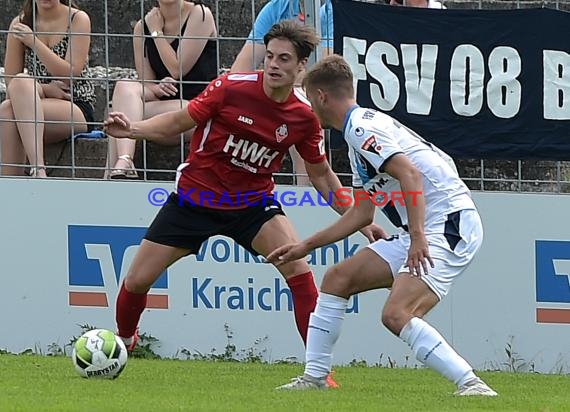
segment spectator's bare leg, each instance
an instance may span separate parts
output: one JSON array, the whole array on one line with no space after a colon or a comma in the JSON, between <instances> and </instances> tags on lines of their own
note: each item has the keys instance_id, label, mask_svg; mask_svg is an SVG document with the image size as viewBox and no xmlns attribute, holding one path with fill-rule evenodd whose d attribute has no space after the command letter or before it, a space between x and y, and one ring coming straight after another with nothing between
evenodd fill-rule
<instances>
[{"instance_id":1,"label":"spectator's bare leg","mask_svg":"<svg viewBox=\"0 0 570 412\"><path fill-rule=\"evenodd\" d=\"M0 105L0 139L1 149L0 147L1 156L2 170L1 174L7 176L15 176L24 174L24 167L26 159L26 155L19 135L12 108L10 99L3 101ZM7 166L4 164L19 164L23 166Z\"/></svg>"},{"instance_id":2,"label":"spectator's bare leg","mask_svg":"<svg viewBox=\"0 0 570 412\"><path fill-rule=\"evenodd\" d=\"M147 102L144 109L144 118L147 119L167 112L180 110L182 108L187 106L188 101L184 100L166 100L160 101ZM174 136L170 136L160 142L162 145L169 146L173 146L183 144L180 134ZM184 132L184 140L189 141L193 135L194 129Z\"/></svg>"},{"instance_id":3,"label":"spectator's bare leg","mask_svg":"<svg viewBox=\"0 0 570 412\"><path fill-rule=\"evenodd\" d=\"M16 124L23 147L30 165L36 168L38 177L45 177L45 169L43 147L44 119L44 115L41 104L41 86L31 77L24 75L18 75L9 82L7 93L10 97L14 118L18 120Z\"/></svg>"},{"instance_id":4,"label":"spectator's bare leg","mask_svg":"<svg viewBox=\"0 0 570 412\"><path fill-rule=\"evenodd\" d=\"M86 132L88 128L83 113L79 107L69 101L60 99L46 98L42 100L42 109L47 122L44 127L44 144L50 144L57 143L70 137L78 133Z\"/></svg>"},{"instance_id":5,"label":"spectator's bare leg","mask_svg":"<svg viewBox=\"0 0 570 412\"><path fill-rule=\"evenodd\" d=\"M125 113L131 121L139 121L143 119L144 109L144 102L143 87L139 82L131 81L118 81L113 92L112 105L112 111L121 112ZM119 139L109 136L109 148L107 165L112 169L106 171L106 178L113 169L118 170L129 170L133 165L119 156L128 156L128 158L133 159L135 153L136 141L129 139Z\"/></svg>"},{"instance_id":6,"label":"spectator's bare leg","mask_svg":"<svg viewBox=\"0 0 570 412\"><path fill-rule=\"evenodd\" d=\"M6 100L0 106L0 132L2 144L2 163L20 164L25 166L26 156L30 161L31 166L36 168L36 177L46 177L43 154L43 145L59 142L76 133L85 132L87 128L86 121L79 107L73 105L73 117L71 102L66 100L56 99L42 99L38 98L39 104L37 109L48 122L47 124L41 123L34 124L32 114L32 120L26 117L17 119L28 121L23 125L32 127L20 127L21 122L15 121L16 115L13 106L13 100ZM13 166L4 166L2 175L24 175L24 167ZM42 133L37 143L37 152L34 146L36 129L41 126L37 133ZM32 137L28 136L24 140L21 136L21 128L26 133L32 133ZM30 116L29 112L24 109L19 112L24 116ZM37 156L37 163L33 160Z\"/></svg>"},{"instance_id":7,"label":"spectator's bare leg","mask_svg":"<svg viewBox=\"0 0 570 412\"><path fill-rule=\"evenodd\" d=\"M125 113L131 121L138 121L156 116L167 112L174 111L186 106L188 102L185 100L157 100L149 89L145 89L143 95L143 88L140 83L128 81L119 81L115 87L113 95L113 106L112 110ZM106 177L114 170L124 170L129 168L130 166L126 160L120 156L129 156L130 160L134 158L136 142L130 139L119 139L109 136L109 142L107 166L111 170L106 172ZM170 146L181 144L182 140L180 136L172 136L160 142L161 144ZM184 139L189 140L193 133L193 129L184 133Z\"/></svg>"}]
</instances>

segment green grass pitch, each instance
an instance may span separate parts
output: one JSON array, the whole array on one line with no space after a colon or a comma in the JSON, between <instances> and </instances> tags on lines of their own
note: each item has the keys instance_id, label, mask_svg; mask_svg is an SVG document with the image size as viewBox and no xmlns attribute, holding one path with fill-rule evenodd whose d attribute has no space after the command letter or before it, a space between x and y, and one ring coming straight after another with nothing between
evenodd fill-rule
<instances>
[{"instance_id":1,"label":"green grass pitch","mask_svg":"<svg viewBox=\"0 0 570 412\"><path fill-rule=\"evenodd\" d=\"M372 367L337 367L335 378L342 387L338 390L298 392L275 391L274 387L288 382L290 378L302 373L303 365L268 364L171 360L153 360L131 359L122 375L114 381L82 379L76 374L70 358L61 356L11 355L3 353L0 357L0 411L235 411L330 411L539 411L543 412L568 411L570 407L569 377L564 375L517 374L502 372L479 373L500 395L496 398L460 398L452 396L455 386L432 371L423 369L395 369Z\"/></svg>"}]
</instances>

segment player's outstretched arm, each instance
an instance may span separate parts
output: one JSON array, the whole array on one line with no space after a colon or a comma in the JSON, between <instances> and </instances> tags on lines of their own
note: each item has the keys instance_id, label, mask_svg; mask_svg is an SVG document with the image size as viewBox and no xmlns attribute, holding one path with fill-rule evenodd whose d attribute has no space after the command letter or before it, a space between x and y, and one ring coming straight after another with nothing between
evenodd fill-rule
<instances>
[{"instance_id":1,"label":"player's outstretched arm","mask_svg":"<svg viewBox=\"0 0 570 412\"><path fill-rule=\"evenodd\" d=\"M131 122L125 114L120 112L111 112L104 123L104 128L105 132L117 138L128 138L138 140L147 140L160 142L161 140L184 132L191 129L196 126L196 122L191 118L186 108L183 108L177 111L168 112L158 115L146 120L135 122Z\"/></svg>"},{"instance_id":2,"label":"player's outstretched arm","mask_svg":"<svg viewBox=\"0 0 570 412\"><path fill-rule=\"evenodd\" d=\"M277 266L295 260L302 258L315 249L342 239L364 227L372 223L374 217L375 207L369 198L351 206L337 221L326 228L316 233L303 241L296 244L291 244L280 247L267 256L267 261Z\"/></svg>"},{"instance_id":3,"label":"player's outstretched arm","mask_svg":"<svg viewBox=\"0 0 570 412\"><path fill-rule=\"evenodd\" d=\"M327 160L319 163L310 163L305 160L305 167L309 178L312 184L325 200L332 196L330 206L338 213L342 215L350 206L346 204L345 199L342 199L337 196L342 188L342 185L338 177L332 170Z\"/></svg>"},{"instance_id":4,"label":"player's outstretched arm","mask_svg":"<svg viewBox=\"0 0 570 412\"><path fill-rule=\"evenodd\" d=\"M324 161L316 164L305 162L307 173L313 185L324 199L330 200L330 205L338 214L343 215L350 207L350 203L346 204L346 198L340 197L342 186L338 177L332 170L328 162ZM371 243L379 239L388 237L387 233L379 226L371 222L368 226L356 228L361 230L361 232Z\"/></svg>"}]
</instances>

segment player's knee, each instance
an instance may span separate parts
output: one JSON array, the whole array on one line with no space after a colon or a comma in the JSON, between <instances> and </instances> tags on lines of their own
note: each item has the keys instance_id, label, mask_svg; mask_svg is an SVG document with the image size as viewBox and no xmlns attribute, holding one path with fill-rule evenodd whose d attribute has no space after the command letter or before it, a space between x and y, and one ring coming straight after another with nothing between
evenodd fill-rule
<instances>
[{"instance_id":1,"label":"player's knee","mask_svg":"<svg viewBox=\"0 0 570 412\"><path fill-rule=\"evenodd\" d=\"M277 268L286 280L297 275L311 271L311 269L307 262L303 260L297 260L278 267Z\"/></svg>"},{"instance_id":2,"label":"player's knee","mask_svg":"<svg viewBox=\"0 0 570 412\"><path fill-rule=\"evenodd\" d=\"M321 285L321 289L323 292L333 294L337 296L341 296L350 297L353 293L354 285L352 279L337 266L333 266L327 270L325 274Z\"/></svg>"},{"instance_id":3,"label":"player's knee","mask_svg":"<svg viewBox=\"0 0 570 412\"><path fill-rule=\"evenodd\" d=\"M384 307L381 319L383 325L388 329L394 334L398 337L402 328L403 328L408 317L406 313L402 309L392 305L388 305Z\"/></svg>"},{"instance_id":4,"label":"player's knee","mask_svg":"<svg viewBox=\"0 0 570 412\"><path fill-rule=\"evenodd\" d=\"M145 280L143 276L137 276L136 272L129 271L127 276L124 281L124 285L127 290L132 293L138 293L136 294L144 293L148 292L153 282L149 282Z\"/></svg>"}]
</instances>

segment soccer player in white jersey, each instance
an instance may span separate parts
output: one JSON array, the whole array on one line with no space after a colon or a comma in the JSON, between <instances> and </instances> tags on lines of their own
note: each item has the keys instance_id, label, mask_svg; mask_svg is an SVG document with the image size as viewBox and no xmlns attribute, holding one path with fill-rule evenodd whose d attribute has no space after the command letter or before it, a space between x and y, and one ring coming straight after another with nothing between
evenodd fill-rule
<instances>
[{"instance_id":1,"label":"soccer player in white jersey","mask_svg":"<svg viewBox=\"0 0 570 412\"><path fill-rule=\"evenodd\" d=\"M277 389L326 389L325 379L331 368L333 347L339 335L350 296L360 292L382 288L392 288L382 312L382 323L393 333L409 345L417 359L457 385L456 395L473 395L496 396L496 392L475 375L472 367L450 346L439 332L422 319L448 292L453 282L471 262L482 243L483 231L481 221L468 189L459 177L449 156L388 115L356 105L354 97L353 77L350 67L342 57L333 54L316 63L308 72L303 83L313 109L324 128L333 128L342 131L348 144L356 189L370 194L356 193L354 205L336 222L301 242L283 246L269 255L267 260L278 265L301 258L316 248L342 239L372 222L376 204L384 204L386 200L377 198L379 191L396 200L403 193L406 202L388 202L382 209L394 225L402 228L399 234L373 243L350 258L330 268L324 276L316 308L310 319L304 374Z\"/></svg>"}]
</instances>

